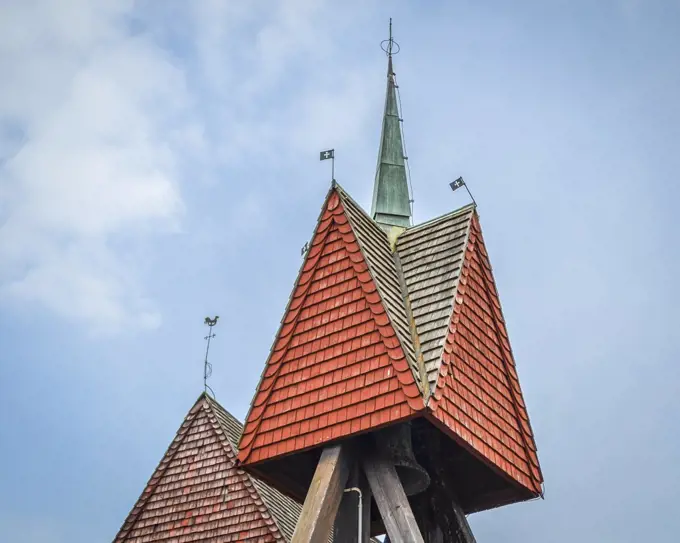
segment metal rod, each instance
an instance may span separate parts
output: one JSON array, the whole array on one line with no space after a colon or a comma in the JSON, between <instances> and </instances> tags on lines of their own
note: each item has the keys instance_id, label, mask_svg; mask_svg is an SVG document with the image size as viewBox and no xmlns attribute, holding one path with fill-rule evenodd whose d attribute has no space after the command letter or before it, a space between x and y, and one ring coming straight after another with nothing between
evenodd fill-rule
<instances>
[{"instance_id":1,"label":"metal rod","mask_svg":"<svg viewBox=\"0 0 680 543\"><path fill-rule=\"evenodd\" d=\"M363 528L362 524L363 510L363 503L362 492L360 488L356 487L351 487L344 490L344 492L357 492L358 496L358 524L357 543L363 543L362 540Z\"/></svg>"},{"instance_id":2,"label":"metal rod","mask_svg":"<svg viewBox=\"0 0 680 543\"><path fill-rule=\"evenodd\" d=\"M334 170L334 153L333 151L333 155L331 159L332 161L332 181L335 181Z\"/></svg>"},{"instance_id":3,"label":"metal rod","mask_svg":"<svg viewBox=\"0 0 680 543\"><path fill-rule=\"evenodd\" d=\"M472 201L476 208L477 206L476 202L469 189L466 183L464 183L465 188L469 195L472 200Z\"/></svg>"}]
</instances>

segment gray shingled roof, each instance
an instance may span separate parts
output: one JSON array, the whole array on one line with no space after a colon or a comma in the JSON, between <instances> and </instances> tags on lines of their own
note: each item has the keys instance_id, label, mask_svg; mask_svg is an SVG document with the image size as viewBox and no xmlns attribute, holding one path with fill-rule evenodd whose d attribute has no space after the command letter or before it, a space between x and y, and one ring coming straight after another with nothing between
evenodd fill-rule
<instances>
[{"instance_id":1,"label":"gray shingled roof","mask_svg":"<svg viewBox=\"0 0 680 543\"><path fill-rule=\"evenodd\" d=\"M446 331L452 312L456 288L474 208L470 205L425 223L408 228L397 238L396 255L392 250L387 234L340 186L336 185L353 229L413 373L415 380L424 396L435 389ZM415 346L419 343L422 361L429 385L429 391L424 391ZM410 312L415 325L413 331L409 323Z\"/></svg>"},{"instance_id":2,"label":"gray shingled roof","mask_svg":"<svg viewBox=\"0 0 680 543\"><path fill-rule=\"evenodd\" d=\"M431 221L408 229L399 236L396 247L402 264L402 271L407 288L431 391L436 384L446 331L451 317L457 284L462 264L474 206L467 206Z\"/></svg>"},{"instance_id":3,"label":"gray shingled roof","mask_svg":"<svg viewBox=\"0 0 680 543\"><path fill-rule=\"evenodd\" d=\"M270 512L281 532L287 541L291 541L301 510L301 505L255 477L249 475L257 491ZM235 452L238 452L238 444L242 433L243 425L215 400L206 396L216 417Z\"/></svg>"},{"instance_id":4,"label":"gray shingled roof","mask_svg":"<svg viewBox=\"0 0 680 543\"><path fill-rule=\"evenodd\" d=\"M415 380L422 392L420 373L417 364L413 341L402 290L397 267L386 232L375 222L368 215L341 187L337 186L339 194L344 205L353 230L356 236L389 317L401 344L410 367L414 375Z\"/></svg>"}]
</instances>

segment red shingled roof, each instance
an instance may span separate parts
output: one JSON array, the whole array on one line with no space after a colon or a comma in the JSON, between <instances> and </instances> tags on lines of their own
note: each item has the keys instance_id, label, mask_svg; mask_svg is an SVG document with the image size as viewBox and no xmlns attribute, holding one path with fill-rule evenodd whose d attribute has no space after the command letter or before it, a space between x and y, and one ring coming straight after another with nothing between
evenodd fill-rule
<instances>
[{"instance_id":1,"label":"red shingled roof","mask_svg":"<svg viewBox=\"0 0 680 543\"><path fill-rule=\"evenodd\" d=\"M432 413L469 446L528 489L540 494L542 480L534 441L520 387L497 292L477 216L473 214L455 301L444 344L437 387L428 406Z\"/></svg>"},{"instance_id":2,"label":"red shingled roof","mask_svg":"<svg viewBox=\"0 0 680 543\"><path fill-rule=\"evenodd\" d=\"M245 463L253 463L389 424L412 416L425 406L411 369L348 218L346 210L337 190L332 190L329 194L287 310L246 421L238 458Z\"/></svg>"},{"instance_id":3,"label":"red shingled roof","mask_svg":"<svg viewBox=\"0 0 680 543\"><path fill-rule=\"evenodd\" d=\"M190 411L152 477L115 538L114 543L143 543L160 541L189 542L222 542L226 541L253 542L290 541L301 509L300 505L242 470L236 466L236 443L240 437L242 425L216 402L203 393Z\"/></svg>"},{"instance_id":4,"label":"red shingled roof","mask_svg":"<svg viewBox=\"0 0 680 543\"><path fill-rule=\"evenodd\" d=\"M536 453L536 446L523 399L490 264L474 205L404 231L393 247L384 231L336 184L328 196L246 422L238 459L249 466L412 417L425 416L477 457L535 496L541 493L542 477Z\"/></svg>"}]
</instances>

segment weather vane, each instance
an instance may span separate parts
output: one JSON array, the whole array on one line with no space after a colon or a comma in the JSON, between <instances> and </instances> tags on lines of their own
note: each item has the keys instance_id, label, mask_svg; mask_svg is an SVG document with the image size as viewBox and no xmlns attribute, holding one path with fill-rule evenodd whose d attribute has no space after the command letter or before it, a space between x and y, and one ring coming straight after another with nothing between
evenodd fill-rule
<instances>
[{"instance_id":1,"label":"weather vane","mask_svg":"<svg viewBox=\"0 0 680 543\"><path fill-rule=\"evenodd\" d=\"M215 337L215 335L212 330L217 323L219 316L215 316L212 320L210 317L205 317L204 324L209 325L209 334L203 338L207 341L204 365L204 388L205 392L211 391L210 392L213 398L215 397L215 393L212 389L207 383L208 378L212 375L212 364L208 362L208 358L209 350L211 339Z\"/></svg>"}]
</instances>

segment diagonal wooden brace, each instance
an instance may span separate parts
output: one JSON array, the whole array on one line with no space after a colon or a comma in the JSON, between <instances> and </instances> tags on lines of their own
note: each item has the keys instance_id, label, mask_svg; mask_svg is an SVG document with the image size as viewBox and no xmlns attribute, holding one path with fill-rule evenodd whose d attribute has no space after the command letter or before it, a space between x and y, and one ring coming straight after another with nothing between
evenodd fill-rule
<instances>
[{"instance_id":1,"label":"diagonal wooden brace","mask_svg":"<svg viewBox=\"0 0 680 543\"><path fill-rule=\"evenodd\" d=\"M347 444L338 444L324 448L309 489L307 493L303 507L292 538L291 543L327 543L336 517L353 461L353 455Z\"/></svg>"},{"instance_id":2,"label":"diagonal wooden brace","mask_svg":"<svg viewBox=\"0 0 680 543\"><path fill-rule=\"evenodd\" d=\"M388 460L375 455L366 457L363 461L364 470L370 487L382 518L391 543L424 543L423 539L400 480L392 463Z\"/></svg>"}]
</instances>

